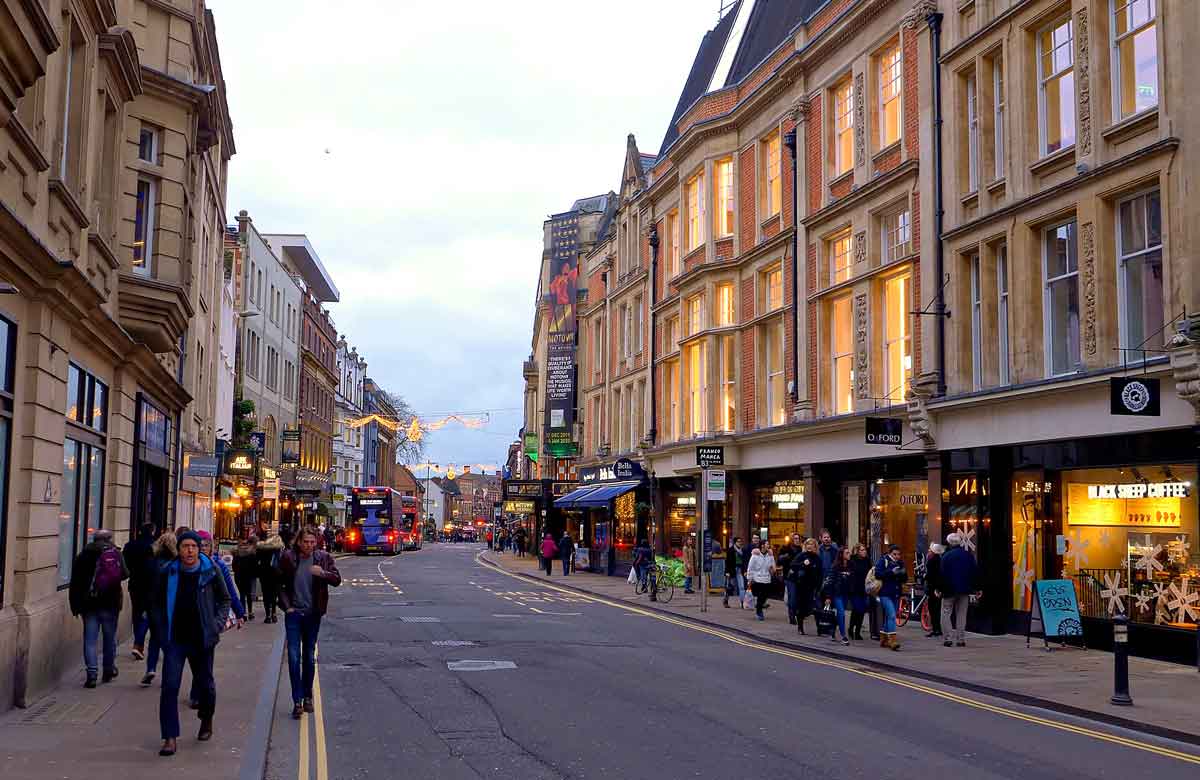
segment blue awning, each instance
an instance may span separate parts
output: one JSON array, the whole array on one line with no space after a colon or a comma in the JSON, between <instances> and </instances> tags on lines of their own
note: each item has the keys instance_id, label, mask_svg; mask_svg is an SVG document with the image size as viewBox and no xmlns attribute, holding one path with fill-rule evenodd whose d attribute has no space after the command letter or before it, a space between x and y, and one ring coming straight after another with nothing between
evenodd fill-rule
<instances>
[{"instance_id":1,"label":"blue awning","mask_svg":"<svg viewBox=\"0 0 1200 780\"><path fill-rule=\"evenodd\" d=\"M636 481L611 483L596 488L588 494L577 499L572 505L576 508L599 508L606 507L609 502L622 495L637 488L641 483Z\"/></svg>"},{"instance_id":2,"label":"blue awning","mask_svg":"<svg viewBox=\"0 0 1200 780\"><path fill-rule=\"evenodd\" d=\"M554 499L554 506L561 509L570 509L575 508L575 502L599 489L598 487L593 485L576 489L569 493Z\"/></svg>"}]
</instances>

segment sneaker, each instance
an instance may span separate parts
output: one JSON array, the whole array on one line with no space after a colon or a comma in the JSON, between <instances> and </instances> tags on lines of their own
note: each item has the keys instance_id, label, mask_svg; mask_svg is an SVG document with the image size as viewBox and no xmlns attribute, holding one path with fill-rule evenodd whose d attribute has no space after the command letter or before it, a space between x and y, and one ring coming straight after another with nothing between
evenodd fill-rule
<instances>
[{"instance_id":1,"label":"sneaker","mask_svg":"<svg viewBox=\"0 0 1200 780\"><path fill-rule=\"evenodd\" d=\"M201 719L200 727L197 736L197 741L208 741L212 736L213 731L211 718Z\"/></svg>"},{"instance_id":2,"label":"sneaker","mask_svg":"<svg viewBox=\"0 0 1200 780\"><path fill-rule=\"evenodd\" d=\"M144 649L135 646L132 648L131 655L134 660L141 661L145 659Z\"/></svg>"},{"instance_id":3,"label":"sneaker","mask_svg":"<svg viewBox=\"0 0 1200 780\"><path fill-rule=\"evenodd\" d=\"M155 676L155 672L147 672L142 678L140 682L140 687L147 687L151 686L154 680Z\"/></svg>"},{"instance_id":4,"label":"sneaker","mask_svg":"<svg viewBox=\"0 0 1200 780\"><path fill-rule=\"evenodd\" d=\"M97 677L94 673L89 673L86 678L84 685L85 688L89 689L93 689L97 687Z\"/></svg>"},{"instance_id":5,"label":"sneaker","mask_svg":"<svg viewBox=\"0 0 1200 780\"><path fill-rule=\"evenodd\" d=\"M958 647L966 647L966 642L964 641L960 641L956 643L957 648Z\"/></svg>"},{"instance_id":6,"label":"sneaker","mask_svg":"<svg viewBox=\"0 0 1200 780\"><path fill-rule=\"evenodd\" d=\"M189 699L188 707L193 710L199 710L199 701L194 699Z\"/></svg>"},{"instance_id":7,"label":"sneaker","mask_svg":"<svg viewBox=\"0 0 1200 780\"><path fill-rule=\"evenodd\" d=\"M848 638L845 637L841 639L841 644L844 646L849 646L850 642Z\"/></svg>"},{"instance_id":8,"label":"sneaker","mask_svg":"<svg viewBox=\"0 0 1200 780\"><path fill-rule=\"evenodd\" d=\"M292 719L299 720L303 713L303 708L301 703L296 703L293 708L291 715Z\"/></svg>"},{"instance_id":9,"label":"sneaker","mask_svg":"<svg viewBox=\"0 0 1200 780\"><path fill-rule=\"evenodd\" d=\"M302 702L302 707L304 712L309 713L314 713L314 704L312 698L305 698Z\"/></svg>"},{"instance_id":10,"label":"sneaker","mask_svg":"<svg viewBox=\"0 0 1200 780\"><path fill-rule=\"evenodd\" d=\"M105 671L101 679L103 683L108 683L115 679L118 675L118 670L115 668Z\"/></svg>"}]
</instances>

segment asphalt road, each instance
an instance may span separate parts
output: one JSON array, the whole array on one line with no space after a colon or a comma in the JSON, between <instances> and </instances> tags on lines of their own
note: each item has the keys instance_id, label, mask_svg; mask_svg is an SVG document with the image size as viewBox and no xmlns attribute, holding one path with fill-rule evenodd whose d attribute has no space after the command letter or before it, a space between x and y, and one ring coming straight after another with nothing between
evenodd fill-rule
<instances>
[{"instance_id":1,"label":"asphalt road","mask_svg":"<svg viewBox=\"0 0 1200 780\"><path fill-rule=\"evenodd\" d=\"M1080 778L1195 778L1200 770L1200 749L960 691L838 666L797 653L781 653L510 577L476 562L477 545L440 545L394 558L345 558L338 562L346 582L332 598L320 642L318 715L299 724L286 718L288 684L284 674L268 762L270 780L384 778L488 779L603 778L670 780L677 778L997 778L1029 780ZM455 661L497 661L509 668L450 670Z\"/></svg>"}]
</instances>

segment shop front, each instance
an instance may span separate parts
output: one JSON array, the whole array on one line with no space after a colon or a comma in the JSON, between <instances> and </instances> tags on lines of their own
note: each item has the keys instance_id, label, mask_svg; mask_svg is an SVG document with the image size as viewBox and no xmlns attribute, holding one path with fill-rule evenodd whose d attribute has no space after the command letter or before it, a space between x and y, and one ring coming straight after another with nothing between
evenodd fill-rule
<instances>
[{"instance_id":1,"label":"shop front","mask_svg":"<svg viewBox=\"0 0 1200 780\"><path fill-rule=\"evenodd\" d=\"M792 468L764 470L745 475L750 496L751 534L760 539L766 538L777 549L786 543L794 533L806 537L812 535L807 522L806 481L801 470Z\"/></svg>"},{"instance_id":2,"label":"shop front","mask_svg":"<svg viewBox=\"0 0 1200 780\"><path fill-rule=\"evenodd\" d=\"M515 533L519 530L525 541L526 550L533 551L540 539L541 521L547 507L546 492L549 483L539 480L505 480L502 485L502 511L507 519L509 533Z\"/></svg>"},{"instance_id":3,"label":"shop front","mask_svg":"<svg viewBox=\"0 0 1200 780\"><path fill-rule=\"evenodd\" d=\"M562 512L566 526L579 546L587 550L588 570L609 574L626 575L633 562L633 550L639 540L651 538L650 482L641 464L622 458L609 466L587 467L580 469L580 480L575 490L554 499L554 507Z\"/></svg>"}]
</instances>

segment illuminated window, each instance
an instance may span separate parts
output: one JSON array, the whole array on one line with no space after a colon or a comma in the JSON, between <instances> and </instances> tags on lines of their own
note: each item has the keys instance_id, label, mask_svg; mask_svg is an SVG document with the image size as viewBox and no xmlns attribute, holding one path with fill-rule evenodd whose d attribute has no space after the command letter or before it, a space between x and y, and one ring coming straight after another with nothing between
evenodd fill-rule
<instances>
[{"instance_id":1,"label":"illuminated window","mask_svg":"<svg viewBox=\"0 0 1200 780\"><path fill-rule=\"evenodd\" d=\"M1047 375L1052 376L1076 371L1081 363L1080 340L1080 319L1076 221L1071 221L1045 230L1043 235L1044 307L1044 336L1046 345Z\"/></svg>"},{"instance_id":2,"label":"illuminated window","mask_svg":"<svg viewBox=\"0 0 1200 780\"><path fill-rule=\"evenodd\" d=\"M853 259L851 231L848 229L836 235L828 241L828 255L831 274L831 283L835 284L848 280L851 275Z\"/></svg>"},{"instance_id":3,"label":"illuminated window","mask_svg":"<svg viewBox=\"0 0 1200 780\"><path fill-rule=\"evenodd\" d=\"M716 236L721 237L732 235L734 231L734 180L732 159L726 159L715 162L714 167L714 176L715 182L714 199L716 206L715 220L714 227Z\"/></svg>"},{"instance_id":4,"label":"illuminated window","mask_svg":"<svg viewBox=\"0 0 1200 780\"><path fill-rule=\"evenodd\" d=\"M854 132L854 103L851 81L848 79L834 90L834 121L835 175L840 175L852 169L854 162L853 136Z\"/></svg>"},{"instance_id":5,"label":"illuminated window","mask_svg":"<svg viewBox=\"0 0 1200 780\"><path fill-rule=\"evenodd\" d=\"M688 180L685 186L685 202L687 210L687 251L690 252L700 247L704 240L703 230L704 220L703 173L700 173Z\"/></svg>"},{"instance_id":6,"label":"illuminated window","mask_svg":"<svg viewBox=\"0 0 1200 780\"><path fill-rule=\"evenodd\" d=\"M761 315L783 307L783 277L782 264L772 266L760 274Z\"/></svg>"},{"instance_id":7,"label":"illuminated window","mask_svg":"<svg viewBox=\"0 0 1200 780\"><path fill-rule=\"evenodd\" d=\"M854 381L852 307L851 297L847 296L833 302L831 309L831 396L833 400L833 412L837 414L853 412L853 385Z\"/></svg>"},{"instance_id":8,"label":"illuminated window","mask_svg":"<svg viewBox=\"0 0 1200 780\"><path fill-rule=\"evenodd\" d=\"M1114 114L1120 119L1155 107L1159 102L1157 41L1156 32L1156 0L1111 0L1112 14L1112 35L1114 43L1113 69L1115 104Z\"/></svg>"},{"instance_id":9,"label":"illuminated window","mask_svg":"<svg viewBox=\"0 0 1200 780\"><path fill-rule=\"evenodd\" d=\"M884 360L884 385L887 389L886 397L893 404L903 403L911 384L912 370L912 329L911 325L912 295L912 283L910 274L905 274L885 281Z\"/></svg>"},{"instance_id":10,"label":"illuminated window","mask_svg":"<svg viewBox=\"0 0 1200 780\"><path fill-rule=\"evenodd\" d=\"M764 142L764 186L763 201L765 217L775 216L780 212L782 203L781 139L777 130Z\"/></svg>"},{"instance_id":11,"label":"illuminated window","mask_svg":"<svg viewBox=\"0 0 1200 780\"><path fill-rule=\"evenodd\" d=\"M726 432L734 432L736 428L737 407L736 398L736 371L737 367L736 336L729 334L721 337L719 343L721 353L720 364L720 409L722 430Z\"/></svg>"},{"instance_id":12,"label":"illuminated window","mask_svg":"<svg viewBox=\"0 0 1200 780\"><path fill-rule=\"evenodd\" d=\"M1073 28L1071 18L1068 16L1042 30L1038 37L1039 121L1040 152L1043 157L1075 143L1075 92L1073 72Z\"/></svg>"},{"instance_id":13,"label":"illuminated window","mask_svg":"<svg viewBox=\"0 0 1200 780\"><path fill-rule=\"evenodd\" d=\"M703 340L686 345L684 352L684 369L687 383L686 394L686 411L688 434L694 437L702 435L707 429L706 409L707 387L706 345Z\"/></svg>"},{"instance_id":14,"label":"illuminated window","mask_svg":"<svg viewBox=\"0 0 1200 780\"><path fill-rule=\"evenodd\" d=\"M664 365L663 376L664 381L663 396L665 400L666 416L664 420L663 431L664 441L670 442L678 438L680 376L680 366L679 359L669 361Z\"/></svg>"},{"instance_id":15,"label":"illuminated window","mask_svg":"<svg viewBox=\"0 0 1200 780\"><path fill-rule=\"evenodd\" d=\"M716 286L717 314L716 326L729 326L735 324L734 285L730 283L724 283Z\"/></svg>"},{"instance_id":16,"label":"illuminated window","mask_svg":"<svg viewBox=\"0 0 1200 780\"><path fill-rule=\"evenodd\" d=\"M900 139L901 131L902 59L900 45L896 43L884 51L880 57L880 118L881 146L886 146Z\"/></svg>"},{"instance_id":17,"label":"illuminated window","mask_svg":"<svg viewBox=\"0 0 1200 780\"><path fill-rule=\"evenodd\" d=\"M680 228L678 211L674 210L668 213L666 220L666 230L668 245L666 255L668 262L668 279L673 278L681 273L680 262Z\"/></svg>"},{"instance_id":18,"label":"illuminated window","mask_svg":"<svg viewBox=\"0 0 1200 780\"><path fill-rule=\"evenodd\" d=\"M684 301L684 313L685 319L686 335L690 336L698 332L703 329L703 294L695 294Z\"/></svg>"}]
</instances>

